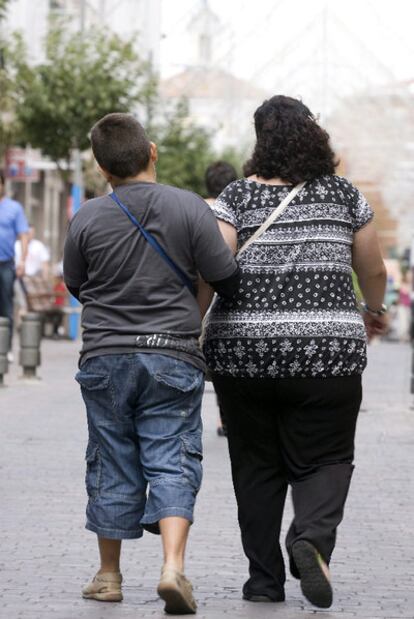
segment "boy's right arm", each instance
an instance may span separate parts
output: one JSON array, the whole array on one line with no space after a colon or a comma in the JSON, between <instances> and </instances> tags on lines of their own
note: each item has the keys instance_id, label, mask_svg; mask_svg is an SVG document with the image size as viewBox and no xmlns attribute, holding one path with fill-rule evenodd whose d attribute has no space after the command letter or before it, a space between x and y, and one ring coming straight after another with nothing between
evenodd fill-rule
<instances>
[{"instance_id":1,"label":"boy's right arm","mask_svg":"<svg viewBox=\"0 0 414 619\"><path fill-rule=\"evenodd\" d=\"M77 244L72 235L71 228L69 227L65 240L63 258L63 263L64 281L70 293L79 300L79 294L80 288L85 281L87 281L87 264Z\"/></svg>"},{"instance_id":2,"label":"boy's right arm","mask_svg":"<svg viewBox=\"0 0 414 619\"><path fill-rule=\"evenodd\" d=\"M231 250L224 239L214 215L210 209L206 209L201 217L194 236L193 241L194 256L197 268L203 280L208 284L221 296L226 298L230 298L235 294L238 289L240 281L240 273L238 265ZM203 290L204 286L201 285L200 294L202 289L203 291L203 296L206 297L206 290Z\"/></svg>"}]
</instances>

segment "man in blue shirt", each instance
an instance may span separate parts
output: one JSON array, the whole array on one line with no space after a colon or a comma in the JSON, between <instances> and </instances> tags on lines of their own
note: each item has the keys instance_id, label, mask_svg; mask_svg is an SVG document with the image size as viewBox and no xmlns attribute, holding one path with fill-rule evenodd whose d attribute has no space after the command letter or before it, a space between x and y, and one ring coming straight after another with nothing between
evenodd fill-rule
<instances>
[{"instance_id":1,"label":"man in blue shirt","mask_svg":"<svg viewBox=\"0 0 414 619\"><path fill-rule=\"evenodd\" d=\"M9 318L10 324L10 349L11 347L13 328L13 288L15 277L21 277L24 275L25 263L28 247L28 224L21 204L5 196L5 177L0 170L0 316ZM15 265L15 251L14 247L17 239L21 241L22 250L19 264Z\"/></svg>"}]
</instances>

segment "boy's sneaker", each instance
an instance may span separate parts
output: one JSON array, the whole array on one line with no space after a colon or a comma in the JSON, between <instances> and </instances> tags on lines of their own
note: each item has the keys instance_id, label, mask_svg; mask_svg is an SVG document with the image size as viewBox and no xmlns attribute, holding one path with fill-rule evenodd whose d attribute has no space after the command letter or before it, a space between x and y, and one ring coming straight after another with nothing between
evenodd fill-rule
<instances>
[{"instance_id":1,"label":"boy's sneaker","mask_svg":"<svg viewBox=\"0 0 414 619\"><path fill-rule=\"evenodd\" d=\"M189 580L180 572L172 568L164 567L161 573L161 578L157 590L158 594L165 602L165 612L169 614L174 614L178 615L187 614L193 614L197 611L197 606L192 593L192 586Z\"/></svg>"},{"instance_id":2,"label":"boy's sneaker","mask_svg":"<svg viewBox=\"0 0 414 619\"><path fill-rule=\"evenodd\" d=\"M122 575L118 572L112 573L108 572L101 574L97 574L92 581L83 588L82 593L83 598L109 602L118 602L122 601L123 597L121 585L122 581Z\"/></svg>"}]
</instances>

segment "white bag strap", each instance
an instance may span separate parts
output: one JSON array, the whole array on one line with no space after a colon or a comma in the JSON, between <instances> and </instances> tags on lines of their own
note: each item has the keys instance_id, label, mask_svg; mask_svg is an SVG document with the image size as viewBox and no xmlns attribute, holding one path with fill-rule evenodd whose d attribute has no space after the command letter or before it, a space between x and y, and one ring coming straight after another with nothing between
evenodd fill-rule
<instances>
[{"instance_id":1,"label":"white bag strap","mask_svg":"<svg viewBox=\"0 0 414 619\"><path fill-rule=\"evenodd\" d=\"M242 252L243 252L263 234L269 227L283 212L294 198L306 184L306 180L304 182L297 184L281 202L275 210L274 210L269 217L243 245L237 253L235 257L238 258ZM202 333L200 337L200 343L203 339L208 317L213 306L214 301L217 296L215 293L212 301L202 321Z\"/></svg>"},{"instance_id":2,"label":"white bag strap","mask_svg":"<svg viewBox=\"0 0 414 619\"><path fill-rule=\"evenodd\" d=\"M296 185L289 193L281 202L278 206L271 214L268 218L256 231L243 245L239 250L235 256L238 257L268 229L284 211L290 203L305 185L307 181L305 181Z\"/></svg>"}]
</instances>

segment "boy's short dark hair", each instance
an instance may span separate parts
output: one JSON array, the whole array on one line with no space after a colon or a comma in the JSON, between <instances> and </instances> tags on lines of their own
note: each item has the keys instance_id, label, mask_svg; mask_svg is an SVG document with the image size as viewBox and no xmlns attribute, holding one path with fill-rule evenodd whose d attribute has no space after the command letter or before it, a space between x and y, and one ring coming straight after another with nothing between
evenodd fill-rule
<instances>
[{"instance_id":1,"label":"boy's short dark hair","mask_svg":"<svg viewBox=\"0 0 414 619\"><path fill-rule=\"evenodd\" d=\"M112 113L102 117L91 129L91 142L92 150L96 160L101 167L112 175L121 178L133 177L147 168L150 158L150 143L142 126L131 114L121 113Z\"/></svg>"},{"instance_id":2,"label":"boy's short dark hair","mask_svg":"<svg viewBox=\"0 0 414 619\"><path fill-rule=\"evenodd\" d=\"M237 179L237 173L234 167L226 161L217 161L208 166L205 175L205 182L209 198L217 198L218 196L228 184Z\"/></svg>"}]
</instances>

